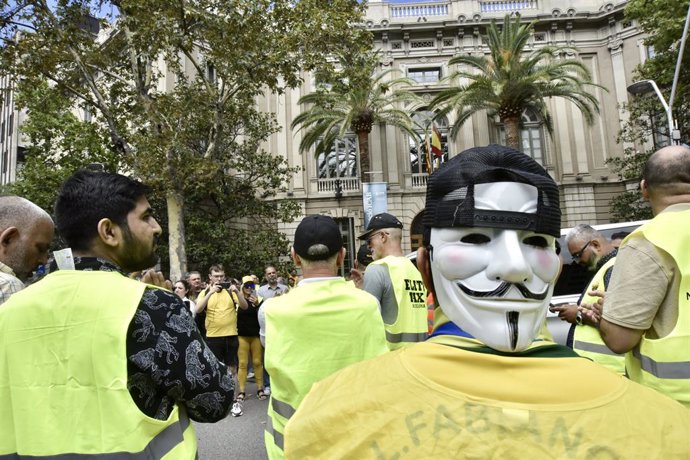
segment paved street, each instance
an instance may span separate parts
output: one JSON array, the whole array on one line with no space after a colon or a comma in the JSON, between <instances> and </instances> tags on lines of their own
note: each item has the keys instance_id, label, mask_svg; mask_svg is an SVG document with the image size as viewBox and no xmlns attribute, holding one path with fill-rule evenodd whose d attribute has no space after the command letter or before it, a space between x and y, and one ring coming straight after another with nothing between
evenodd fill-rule
<instances>
[{"instance_id":1,"label":"paved street","mask_svg":"<svg viewBox=\"0 0 690 460\"><path fill-rule=\"evenodd\" d=\"M247 398L243 404L243 416L233 418L230 414L226 419L214 424L195 423L199 446L198 450L200 459L204 460L227 459L235 459L262 460L267 458L264 446L263 434L265 429L268 400L261 401L256 398L256 386L251 380L247 385L246 390Z\"/></svg>"}]
</instances>

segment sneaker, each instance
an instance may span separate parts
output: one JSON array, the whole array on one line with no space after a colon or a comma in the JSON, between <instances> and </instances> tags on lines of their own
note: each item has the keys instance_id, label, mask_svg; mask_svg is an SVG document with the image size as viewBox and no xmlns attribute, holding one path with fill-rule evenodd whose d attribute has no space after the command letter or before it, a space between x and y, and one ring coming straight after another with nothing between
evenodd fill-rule
<instances>
[{"instance_id":1,"label":"sneaker","mask_svg":"<svg viewBox=\"0 0 690 460\"><path fill-rule=\"evenodd\" d=\"M265 396L270 396L271 392L270 386L265 386L263 391Z\"/></svg>"},{"instance_id":2,"label":"sneaker","mask_svg":"<svg viewBox=\"0 0 690 460\"><path fill-rule=\"evenodd\" d=\"M255 377L255 373L253 372L249 372L247 375L247 379L253 379Z\"/></svg>"},{"instance_id":3,"label":"sneaker","mask_svg":"<svg viewBox=\"0 0 690 460\"><path fill-rule=\"evenodd\" d=\"M238 417L242 415L243 415L242 407L241 402L237 401L233 403L231 411L231 415L234 417Z\"/></svg>"}]
</instances>

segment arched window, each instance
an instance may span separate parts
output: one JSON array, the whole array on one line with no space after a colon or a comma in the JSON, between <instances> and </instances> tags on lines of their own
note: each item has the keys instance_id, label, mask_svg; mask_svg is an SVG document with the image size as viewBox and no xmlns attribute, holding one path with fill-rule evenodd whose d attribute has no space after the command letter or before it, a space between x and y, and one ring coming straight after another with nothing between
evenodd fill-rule
<instances>
[{"instance_id":1,"label":"arched window","mask_svg":"<svg viewBox=\"0 0 690 460\"><path fill-rule=\"evenodd\" d=\"M448 130L448 120L444 117L434 120L435 113L426 109L417 111L412 115L413 125L415 130L418 134L421 141L408 136L410 162L414 185L425 185L426 182L417 184L414 180L415 175L426 175L437 168L440 164L448 160L448 144L447 140ZM437 155L433 154L429 155L427 151L430 147L432 142L432 134L434 126L440 134L442 155Z\"/></svg>"},{"instance_id":2,"label":"arched window","mask_svg":"<svg viewBox=\"0 0 690 460\"><path fill-rule=\"evenodd\" d=\"M358 178L358 173L357 138L353 135L347 136L343 139L336 140L327 153L321 153L316 160L319 179L327 179Z\"/></svg>"},{"instance_id":3,"label":"arched window","mask_svg":"<svg viewBox=\"0 0 690 460\"><path fill-rule=\"evenodd\" d=\"M527 109L522 113L520 132L520 151L530 156L541 165L545 167L545 155L544 150L542 122L536 113L532 109ZM505 145L505 130L503 124L499 124L499 136L501 145Z\"/></svg>"}]
</instances>

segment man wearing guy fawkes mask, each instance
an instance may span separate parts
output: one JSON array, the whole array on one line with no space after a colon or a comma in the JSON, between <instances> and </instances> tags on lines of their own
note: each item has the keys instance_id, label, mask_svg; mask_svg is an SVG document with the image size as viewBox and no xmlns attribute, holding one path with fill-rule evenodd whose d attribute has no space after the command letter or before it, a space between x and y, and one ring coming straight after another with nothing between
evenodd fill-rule
<instances>
[{"instance_id":1,"label":"man wearing guy fawkes mask","mask_svg":"<svg viewBox=\"0 0 690 460\"><path fill-rule=\"evenodd\" d=\"M429 178L424 219L426 247L419 249L417 263L427 285L438 301L434 332L428 340L349 367L315 384L285 428L285 458L555 458L600 456L613 458L676 457L690 456L690 447L685 439L690 423L687 410L674 401L611 372L563 346L538 339L560 264L554 246L561 229L558 187L544 169L528 156L505 147L493 145L467 150L448 161Z\"/></svg>"}]
</instances>

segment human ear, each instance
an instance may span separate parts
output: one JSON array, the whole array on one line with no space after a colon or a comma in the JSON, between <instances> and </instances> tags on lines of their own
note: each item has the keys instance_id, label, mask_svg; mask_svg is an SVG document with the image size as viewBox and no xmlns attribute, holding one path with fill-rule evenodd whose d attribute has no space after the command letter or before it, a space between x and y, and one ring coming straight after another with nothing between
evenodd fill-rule
<instances>
[{"instance_id":1,"label":"human ear","mask_svg":"<svg viewBox=\"0 0 690 460\"><path fill-rule=\"evenodd\" d=\"M18 229L15 227L8 227L0 233L0 245L6 246L10 245L14 239L20 236Z\"/></svg>"},{"instance_id":2,"label":"human ear","mask_svg":"<svg viewBox=\"0 0 690 460\"><path fill-rule=\"evenodd\" d=\"M111 247L116 247L121 243L123 234L122 230L119 225L116 224L109 219L105 218L99 221L97 225L97 232L99 237L104 244Z\"/></svg>"},{"instance_id":3,"label":"human ear","mask_svg":"<svg viewBox=\"0 0 690 460\"><path fill-rule=\"evenodd\" d=\"M291 257L296 266L301 266L301 260L298 254L295 252L294 247L291 247Z\"/></svg>"},{"instance_id":4,"label":"human ear","mask_svg":"<svg viewBox=\"0 0 690 460\"><path fill-rule=\"evenodd\" d=\"M433 280L431 272L430 259L430 253L426 247L420 247L417 251L417 260L416 258L417 267L421 275L425 285L428 291L432 292L435 297L435 292L433 284Z\"/></svg>"}]
</instances>

